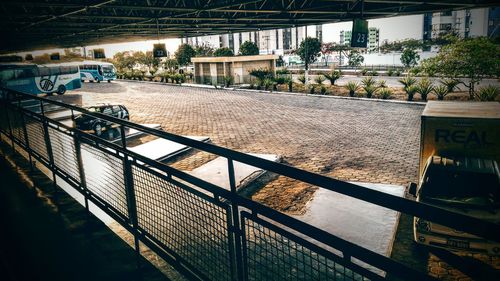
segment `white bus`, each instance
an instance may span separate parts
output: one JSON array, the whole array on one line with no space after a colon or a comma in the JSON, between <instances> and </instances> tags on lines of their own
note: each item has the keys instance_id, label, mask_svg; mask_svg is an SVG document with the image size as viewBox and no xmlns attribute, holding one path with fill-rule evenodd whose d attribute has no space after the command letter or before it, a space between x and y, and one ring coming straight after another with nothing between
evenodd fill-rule
<instances>
[{"instance_id":1,"label":"white bus","mask_svg":"<svg viewBox=\"0 0 500 281\"><path fill-rule=\"evenodd\" d=\"M111 82L112 80L116 80L116 69L112 63L96 61L83 61L77 63L80 69L82 82L85 81L94 82L98 83L102 81L106 81Z\"/></svg>"},{"instance_id":2,"label":"white bus","mask_svg":"<svg viewBox=\"0 0 500 281\"><path fill-rule=\"evenodd\" d=\"M22 63L4 63L0 65L0 87L34 95L43 94L52 95L54 92L60 95L65 94L67 90L71 90L81 88L80 72L78 67L73 65L63 65L55 64L41 65Z\"/></svg>"}]
</instances>

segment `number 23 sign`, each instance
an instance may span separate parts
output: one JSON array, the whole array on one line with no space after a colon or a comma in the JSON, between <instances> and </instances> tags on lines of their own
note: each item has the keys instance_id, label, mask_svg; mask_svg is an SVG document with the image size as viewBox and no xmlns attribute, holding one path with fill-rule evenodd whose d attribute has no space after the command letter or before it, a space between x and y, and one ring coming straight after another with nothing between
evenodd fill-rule
<instances>
[{"instance_id":1,"label":"number 23 sign","mask_svg":"<svg viewBox=\"0 0 500 281\"><path fill-rule=\"evenodd\" d=\"M354 19L353 24L351 43L351 47L360 48L365 48L367 47L368 35L368 24L367 20L358 19Z\"/></svg>"}]
</instances>

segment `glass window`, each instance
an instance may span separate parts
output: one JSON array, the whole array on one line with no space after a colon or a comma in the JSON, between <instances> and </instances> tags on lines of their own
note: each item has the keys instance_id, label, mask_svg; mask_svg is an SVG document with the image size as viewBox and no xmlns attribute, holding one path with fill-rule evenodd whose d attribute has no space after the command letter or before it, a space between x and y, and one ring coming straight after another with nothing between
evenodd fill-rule
<instances>
[{"instance_id":1,"label":"glass window","mask_svg":"<svg viewBox=\"0 0 500 281\"><path fill-rule=\"evenodd\" d=\"M21 69L16 69L15 71L15 75L16 79L22 79L31 78L35 76L37 76L36 69L37 68L23 68Z\"/></svg>"},{"instance_id":2,"label":"glass window","mask_svg":"<svg viewBox=\"0 0 500 281\"><path fill-rule=\"evenodd\" d=\"M39 76L48 76L50 75L50 71L48 67L44 67L42 66L38 68Z\"/></svg>"},{"instance_id":3,"label":"glass window","mask_svg":"<svg viewBox=\"0 0 500 281\"><path fill-rule=\"evenodd\" d=\"M61 70L60 67L49 67L50 75L59 75L61 74Z\"/></svg>"},{"instance_id":4,"label":"glass window","mask_svg":"<svg viewBox=\"0 0 500 281\"><path fill-rule=\"evenodd\" d=\"M111 107L108 107L104 108L102 112L103 114L107 114L111 115L112 113Z\"/></svg>"},{"instance_id":5,"label":"glass window","mask_svg":"<svg viewBox=\"0 0 500 281\"><path fill-rule=\"evenodd\" d=\"M0 71L0 82L5 81L13 80L15 78L15 74L14 70L11 70L8 69Z\"/></svg>"},{"instance_id":6,"label":"glass window","mask_svg":"<svg viewBox=\"0 0 500 281\"><path fill-rule=\"evenodd\" d=\"M121 110L119 106L115 105L114 107L113 105L113 110L116 114L116 112L120 112L120 110Z\"/></svg>"}]
</instances>

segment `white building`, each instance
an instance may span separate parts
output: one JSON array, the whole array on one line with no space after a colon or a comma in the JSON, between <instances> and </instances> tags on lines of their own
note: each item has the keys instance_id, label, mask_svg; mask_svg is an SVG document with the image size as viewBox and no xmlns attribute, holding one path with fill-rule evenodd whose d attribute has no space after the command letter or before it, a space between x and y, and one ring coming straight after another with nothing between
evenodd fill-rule
<instances>
[{"instance_id":1,"label":"white building","mask_svg":"<svg viewBox=\"0 0 500 281\"><path fill-rule=\"evenodd\" d=\"M445 34L451 33L455 33L464 38L470 38L490 35L489 33L490 25L494 24L492 17L494 8L481 8L479 9L471 9L456 11L450 11L432 14L432 19L429 27L424 26L424 30L431 31L431 38L436 38Z\"/></svg>"},{"instance_id":2,"label":"white building","mask_svg":"<svg viewBox=\"0 0 500 281\"><path fill-rule=\"evenodd\" d=\"M307 31L307 37L319 38L322 42L322 28L321 24L316 26L308 26L306 32L306 27L296 27L281 29L255 31L251 32L233 33L218 35L202 36L196 37L182 38L182 43L186 43L192 46L197 46L205 44L217 49L217 48L226 47L231 48L235 54L238 54L240 45L247 41L255 42L259 48L261 54L277 54L282 55L291 50L297 49L300 44L305 37Z\"/></svg>"}]
</instances>

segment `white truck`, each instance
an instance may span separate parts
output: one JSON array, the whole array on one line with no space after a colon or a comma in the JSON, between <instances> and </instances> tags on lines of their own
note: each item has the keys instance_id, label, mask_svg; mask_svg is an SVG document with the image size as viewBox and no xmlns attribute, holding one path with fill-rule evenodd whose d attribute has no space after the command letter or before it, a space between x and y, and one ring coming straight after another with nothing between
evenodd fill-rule
<instances>
[{"instance_id":1,"label":"white truck","mask_svg":"<svg viewBox=\"0 0 500 281\"><path fill-rule=\"evenodd\" d=\"M484 220L500 223L500 103L494 102L457 102L429 101L422 114L421 125L421 137L419 179L419 184L410 183L409 192L415 196L417 201L422 202ZM450 250L470 252L480 252L495 255L500 255L500 243L488 240L419 218L414 217L414 239L417 243Z\"/></svg>"}]
</instances>

